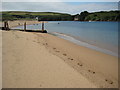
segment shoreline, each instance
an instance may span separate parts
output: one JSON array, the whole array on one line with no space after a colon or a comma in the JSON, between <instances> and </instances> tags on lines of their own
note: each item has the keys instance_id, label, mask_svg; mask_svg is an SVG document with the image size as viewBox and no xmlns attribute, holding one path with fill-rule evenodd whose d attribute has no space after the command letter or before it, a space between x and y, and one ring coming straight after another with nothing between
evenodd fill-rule
<instances>
[{"instance_id":1,"label":"shoreline","mask_svg":"<svg viewBox=\"0 0 120 90\"><path fill-rule=\"evenodd\" d=\"M57 32L53 32L48 34L54 35L58 37L69 41L75 44L89 48L103 53L117 57L118 57L118 53L113 51L99 46L94 44L91 44L85 41L76 39L75 37L74 39L74 36L69 35L62 33ZM64 37L64 35L65 35L65 36Z\"/></svg>"},{"instance_id":2,"label":"shoreline","mask_svg":"<svg viewBox=\"0 0 120 90\"><path fill-rule=\"evenodd\" d=\"M82 40L78 38L77 38L74 36L67 34L61 33L57 32L59 33L55 32L51 32L54 34L57 34L55 35L66 40L68 40L72 42L81 46L81 45L86 47L89 48L94 49L94 50L102 52L110 55L118 57L118 52L117 48L114 47L116 46L112 47L114 46L109 46L108 48L108 46L103 44L102 46L102 43L97 42L97 44L95 41L95 43L88 41ZM65 35L65 36L64 37L64 35ZM74 39L74 40L73 41L73 39Z\"/></svg>"},{"instance_id":3,"label":"shoreline","mask_svg":"<svg viewBox=\"0 0 120 90\"><path fill-rule=\"evenodd\" d=\"M59 38L59 37L54 36L47 34L46 34L45 38L47 38L46 41L48 43L50 43L50 47L47 47L50 51L51 52L61 58L68 64L76 70L81 74L87 78L91 81L97 83L96 85L98 85L102 88L108 86L106 87L110 87L109 85L105 84L105 82L109 83L109 84L113 82L117 85L114 86L116 86L119 84L117 83L118 77L118 58L114 56L109 55L95 50L82 46L75 44L67 40ZM59 53L61 53L62 51L63 55L59 55ZM90 73L89 75L88 72L89 72L93 74L93 77ZM108 62L110 66L106 66ZM100 78L104 78L104 80L100 80ZM61 45L61 43L64 44L66 45ZM97 74L96 77L94 74ZM54 41L58 41L58 42L54 42ZM84 68L84 64L86 64L85 66ZM49 39L52 38L53 40ZM114 64L116 65L111 65ZM79 68L81 67L82 69ZM59 42L59 44L57 43ZM103 69L104 67L104 71ZM57 46L54 46L55 45ZM52 49L54 50L51 50ZM77 65L79 66L76 66Z\"/></svg>"}]
</instances>

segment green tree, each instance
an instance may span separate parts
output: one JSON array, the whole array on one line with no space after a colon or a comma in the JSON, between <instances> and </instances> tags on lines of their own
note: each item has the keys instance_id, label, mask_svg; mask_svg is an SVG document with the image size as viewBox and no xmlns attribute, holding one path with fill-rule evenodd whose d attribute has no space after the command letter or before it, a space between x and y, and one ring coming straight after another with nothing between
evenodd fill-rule
<instances>
[{"instance_id":1,"label":"green tree","mask_svg":"<svg viewBox=\"0 0 120 90\"><path fill-rule=\"evenodd\" d=\"M81 12L79 18L80 21L84 21L85 19L89 14L89 12L85 11L83 12Z\"/></svg>"}]
</instances>

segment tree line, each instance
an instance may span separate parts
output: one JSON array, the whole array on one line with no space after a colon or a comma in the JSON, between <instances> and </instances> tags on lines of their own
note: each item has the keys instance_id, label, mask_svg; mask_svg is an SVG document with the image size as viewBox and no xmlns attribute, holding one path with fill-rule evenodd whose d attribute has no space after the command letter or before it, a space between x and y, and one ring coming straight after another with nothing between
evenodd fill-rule
<instances>
[{"instance_id":1,"label":"tree line","mask_svg":"<svg viewBox=\"0 0 120 90\"><path fill-rule=\"evenodd\" d=\"M38 20L41 21L75 21L73 20L82 21L120 21L120 11L104 11L89 13L88 11L84 11L79 14L73 15L60 13L48 12L44 13L40 12L41 13L37 12L37 14L34 12L21 12L23 13L11 11L9 12L2 12L0 13L2 17L0 17L0 20L4 21L7 20L22 20L20 19L29 20L35 20L37 16L38 18Z\"/></svg>"}]
</instances>

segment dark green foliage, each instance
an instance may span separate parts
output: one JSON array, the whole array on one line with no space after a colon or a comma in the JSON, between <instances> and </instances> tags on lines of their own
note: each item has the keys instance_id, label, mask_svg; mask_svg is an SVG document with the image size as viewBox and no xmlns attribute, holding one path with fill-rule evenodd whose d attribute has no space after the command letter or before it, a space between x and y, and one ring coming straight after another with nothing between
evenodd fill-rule
<instances>
[{"instance_id":1,"label":"dark green foliage","mask_svg":"<svg viewBox=\"0 0 120 90\"><path fill-rule=\"evenodd\" d=\"M8 11L4 12L1 12L0 15L3 17L1 18L0 16L0 20L4 20L2 21L9 20L19 20L23 19L26 20L35 20L36 17L38 17L38 20L41 21L72 21L76 18L78 18L78 21L120 21L120 11L105 11L90 13L86 11L80 13L80 16L79 14L73 15L68 14L64 13L47 12L31 12L15 11Z\"/></svg>"},{"instance_id":2,"label":"dark green foliage","mask_svg":"<svg viewBox=\"0 0 120 90\"><path fill-rule=\"evenodd\" d=\"M79 18L80 21L84 21L85 19L89 14L87 11L83 11L85 12L81 12Z\"/></svg>"},{"instance_id":3,"label":"dark green foliage","mask_svg":"<svg viewBox=\"0 0 120 90\"><path fill-rule=\"evenodd\" d=\"M69 21L73 20L73 17L70 15L54 15L56 16L52 15L43 15L45 16L41 15L43 16L39 16L39 21Z\"/></svg>"},{"instance_id":4,"label":"dark green foliage","mask_svg":"<svg viewBox=\"0 0 120 90\"><path fill-rule=\"evenodd\" d=\"M73 19L73 17L69 14L61 13L47 12L29 12L15 11L8 11L10 12L6 11L8 12L2 12L2 19L3 21L8 20L17 20L21 19L28 20L35 20L35 19L37 16L40 21L42 20L43 21L59 21L57 20L62 21L74 20Z\"/></svg>"},{"instance_id":5,"label":"dark green foliage","mask_svg":"<svg viewBox=\"0 0 120 90\"><path fill-rule=\"evenodd\" d=\"M89 13L89 15L85 17L84 21L90 21L88 20L93 21L120 21L120 11L108 11L110 12L105 11L103 12L102 10L101 12Z\"/></svg>"}]
</instances>

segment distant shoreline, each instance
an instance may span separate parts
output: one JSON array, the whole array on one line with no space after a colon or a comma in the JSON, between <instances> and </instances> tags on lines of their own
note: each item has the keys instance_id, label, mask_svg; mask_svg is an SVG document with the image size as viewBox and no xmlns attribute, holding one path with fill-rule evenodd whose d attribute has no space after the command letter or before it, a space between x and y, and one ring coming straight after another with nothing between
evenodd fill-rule
<instances>
[{"instance_id":1,"label":"distant shoreline","mask_svg":"<svg viewBox=\"0 0 120 90\"><path fill-rule=\"evenodd\" d=\"M72 15L70 14L65 13L49 12L33 12L17 11L7 11L1 12L2 14L2 19L3 21L8 20L22 20L20 19L26 20L24 19L29 20L36 20L36 17L38 21L120 21L120 12L119 10L115 10L113 11L105 11L93 12L91 13L87 11L84 11L79 14Z\"/></svg>"}]
</instances>

